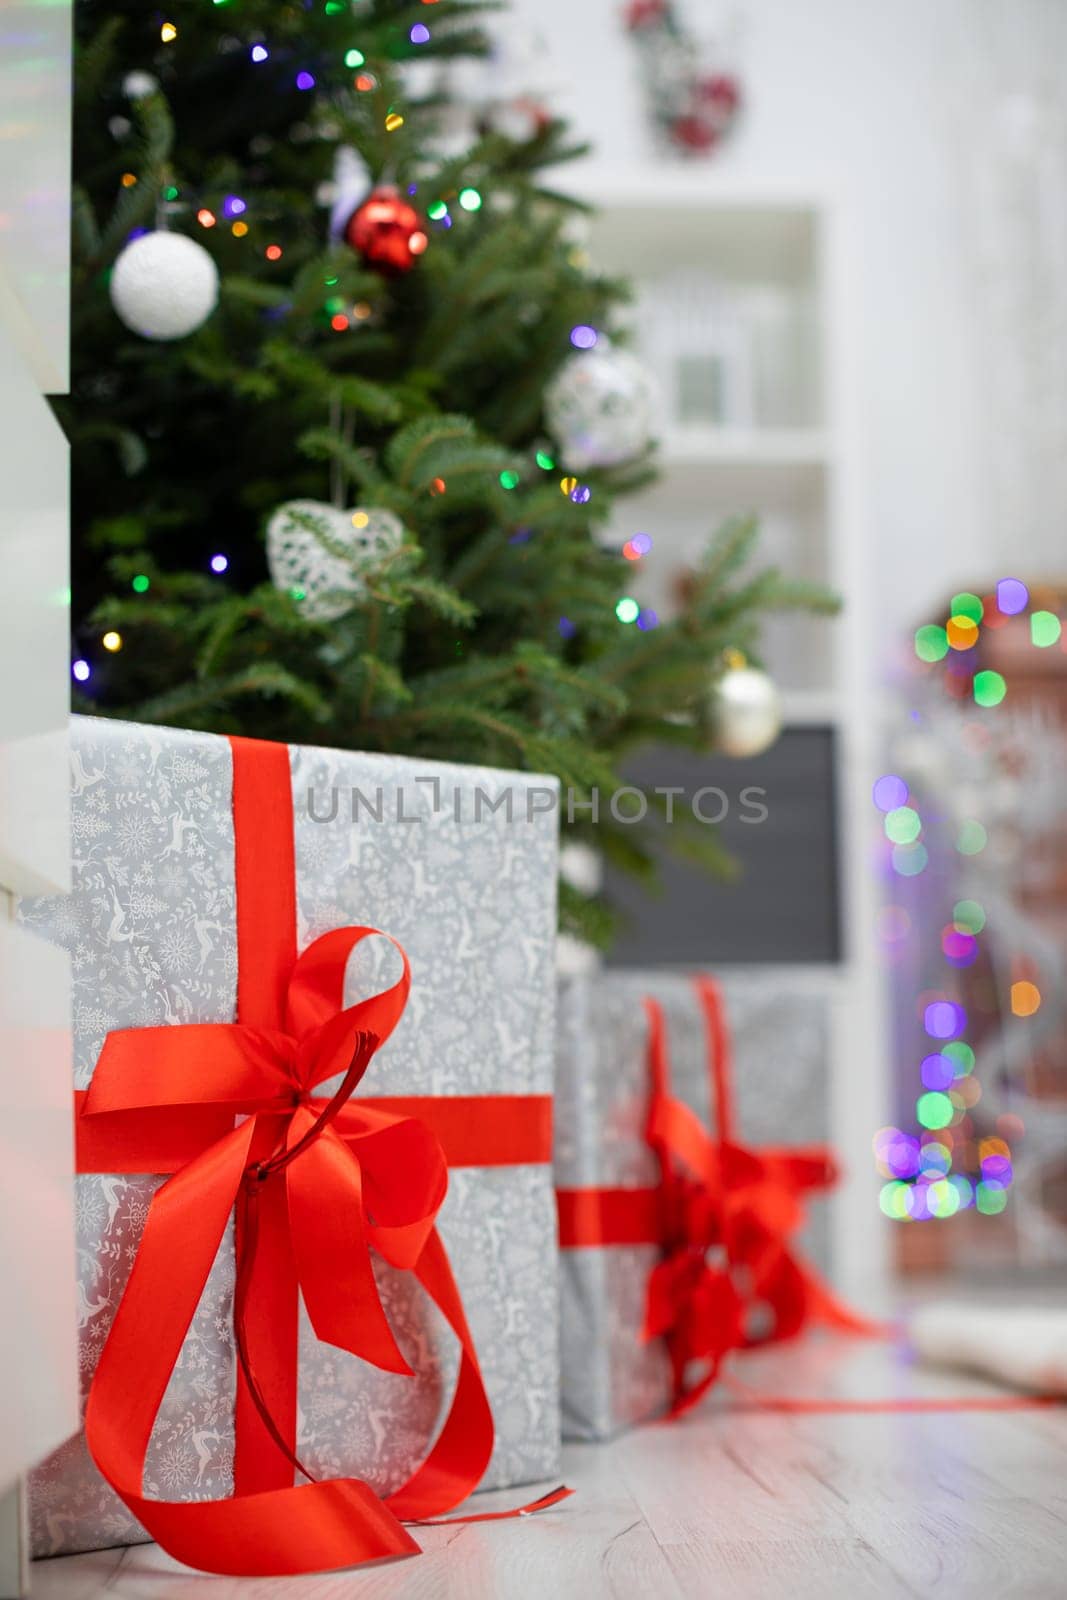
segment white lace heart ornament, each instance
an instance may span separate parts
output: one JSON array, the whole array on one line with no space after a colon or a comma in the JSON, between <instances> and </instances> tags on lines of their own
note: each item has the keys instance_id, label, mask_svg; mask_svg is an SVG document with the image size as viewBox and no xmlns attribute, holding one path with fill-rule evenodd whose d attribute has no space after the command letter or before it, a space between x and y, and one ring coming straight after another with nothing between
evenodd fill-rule
<instances>
[{"instance_id":1,"label":"white lace heart ornament","mask_svg":"<svg viewBox=\"0 0 1067 1600\"><path fill-rule=\"evenodd\" d=\"M274 586L293 595L303 614L311 620L328 621L343 616L365 593L364 576L403 544L405 529L397 515L381 508L343 510L314 500L294 500L276 508L268 523L266 537L268 566Z\"/></svg>"}]
</instances>

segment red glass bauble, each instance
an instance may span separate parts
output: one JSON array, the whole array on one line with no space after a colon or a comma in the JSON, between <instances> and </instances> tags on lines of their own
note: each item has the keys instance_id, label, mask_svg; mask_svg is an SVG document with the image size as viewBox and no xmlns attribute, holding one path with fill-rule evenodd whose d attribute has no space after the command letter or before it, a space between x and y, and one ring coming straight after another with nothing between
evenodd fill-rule
<instances>
[{"instance_id":1,"label":"red glass bauble","mask_svg":"<svg viewBox=\"0 0 1067 1600\"><path fill-rule=\"evenodd\" d=\"M690 114L675 119L670 126L671 137L675 143L686 149L703 152L711 150L719 141L719 132L710 121L698 115Z\"/></svg>"},{"instance_id":2,"label":"red glass bauble","mask_svg":"<svg viewBox=\"0 0 1067 1600\"><path fill-rule=\"evenodd\" d=\"M382 186L374 189L349 218L344 235L347 242L367 263L386 273L399 274L409 272L417 258L426 248L427 238L416 210L392 187Z\"/></svg>"},{"instance_id":3,"label":"red glass bauble","mask_svg":"<svg viewBox=\"0 0 1067 1600\"><path fill-rule=\"evenodd\" d=\"M722 117L733 116L738 111L741 101L741 87L739 81L729 74L718 73L701 80L698 86L698 93L701 99L710 106Z\"/></svg>"}]
</instances>

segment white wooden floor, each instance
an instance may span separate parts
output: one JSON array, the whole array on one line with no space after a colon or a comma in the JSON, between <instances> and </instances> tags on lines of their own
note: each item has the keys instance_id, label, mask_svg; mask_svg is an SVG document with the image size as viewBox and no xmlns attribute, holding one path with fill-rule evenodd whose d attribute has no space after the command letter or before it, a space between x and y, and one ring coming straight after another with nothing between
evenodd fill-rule
<instances>
[{"instance_id":1,"label":"white wooden floor","mask_svg":"<svg viewBox=\"0 0 1067 1600\"><path fill-rule=\"evenodd\" d=\"M41 1562L34 1567L33 1600L296 1600L598 1600L602 1597L737 1600L865 1600L865 1596L1054 1600L1067 1594L1067 1408L996 1413L933 1413L885 1415L788 1415L746 1407L720 1396L687 1422L636 1431L607 1447L569 1447L564 1477L578 1494L537 1518L418 1531L423 1556L352 1573L294 1580L238 1581L192 1575L149 1546ZM979 1382L918 1371L888 1346L852 1340L828 1340L747 1360L745 1381L779 1394L852 1397L993 1393ZM527 1493L478 1496L476 1510L518 1503Z\"/></svg>"}]
</instances>

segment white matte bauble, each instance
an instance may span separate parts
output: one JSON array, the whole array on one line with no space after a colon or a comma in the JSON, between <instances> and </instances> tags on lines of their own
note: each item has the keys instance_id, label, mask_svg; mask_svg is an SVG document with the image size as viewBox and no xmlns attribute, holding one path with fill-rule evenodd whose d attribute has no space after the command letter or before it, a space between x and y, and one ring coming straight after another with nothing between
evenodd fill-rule
<instances>
[{"instance_id":1,"label":"white matte bauble","mask_svg":"<svg viewBox=\"0 0 1067 1600\"><path fill-rule=\"evenodd\" d=\"M752 667L729 667L713 687L711 705L715 750L735 758L751 757L760 754L774 743L782 727L782 706L780 694L773 680L764 672Z\"/></svg>"},{"instance_id":2,"label":"white matte bauble","mask_svg":"<svg viewBox=\"0 0 1067 1600\"><path fill-rule=\"evenodd\" d=\"M655 396L654 385L648 372L635 355L604 345L569 356L545 392L545 419L558 444L562 464L575 471L617 465L636 458L647 448L651 435Z\"/></svg>"},{"instance_id":3,"label":"white matte bauble","mask_svg":"<svg viewBox=\"0 0 1067 1600\"><path fill-rule=\"evenodd\" d=\"M378 508L343 510L314 500L297 500L283 504L272 514L267 527L267 558L272 581L278 589L291 593L305 617L318 621L334 620L344 615L365 594L365 576L404 543L404 525L393 512Z\"/></svg>"},{"instance_id":4,"label":"white matte bauble","mask_svg":"<svg viewBox=\"0 0 1067 1600\"><path fill-rule=\"evenodd\" d=\"M219 279L216 264L206 249L194 240L182 234L156 230L129 242L116 260L109 285L112 304L121 321L134 332L148 339L167 340L182 338L198 329L209 317L218 301Z\"/></svg>"},{"instance_id":5,"label":"white matte bauble","mask_svg":"<svg viewBox=\"0 0 1067 1600\"><path fill-rule=\"evenodd\" d=\"M122 86L123 92L126 98L132 101L136 101L146 98L159 90L159 81L153 74L142 70L133 70L125 75Z\"/></svg>"}]
</instances>

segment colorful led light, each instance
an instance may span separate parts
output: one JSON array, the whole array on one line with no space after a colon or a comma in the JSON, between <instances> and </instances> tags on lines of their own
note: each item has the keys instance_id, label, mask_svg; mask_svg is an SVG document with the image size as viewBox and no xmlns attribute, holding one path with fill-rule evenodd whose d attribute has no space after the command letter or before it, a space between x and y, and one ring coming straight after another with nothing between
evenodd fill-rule
<instances>
[{"instance_id":1,"label":"colorful led light","mask_svg":"<svg viewBox=\"0 0 1067 1600\"><path fill-rule=\"evenodd\" d=\"M1053 613L1042 610L1033 612L1030 617L1031 641L1037 648L1047 648L1058 642L1063 631L1059 618Z\"/></svg>"},{"instance_id":2,"label":"colorful led light","mask_svg":"<svg viewBox=\"0 0 1067 1600\"><path fill-rule=\"evenodd\" d=\"M984 849L987 842L987 833L985 828L978 820L970 819L963 822L958 831L956 842L956 847L959 852L965 855L976 855Z\"/></svg>"},{"instance_id":3,"label":"colorful led light","mask_svg":"<svg viewBox=\"0 0 1067 1600\"><path fill-rule=\"evenodd\" d=\"M914 645L916 655L921 660L930 663L942 660L949 650L947 634L945 628L932 624L921 627L916 631Z\"/></svg>"},{"instance_id":4,"label":"colorful led light","mask_svg":"<svg viewBox=\"0 0 1067 1600\"><path fill-rule=\"evenodd\" d=\"M429 41L431 35L428 27L421 23L417 23L410 28L409 37L411 44L420 45Z\"/></svg>"},{"instance_id":5,"label":"colorful led light","mask_svg":"<svg viewBox=\"0 0 1067 1600\"><path fill-rule=\"evenodd\" d=\"M584 504L588 503L592 495L592 489L587 485L579 484L571 491L570 498L575 504Z\"/></svg>"},{"instance_id":6,"label":"colorful led light","mask_svg":"<svg viewBox=\"0 0 1067 1600\"><path fill-rule=\"evenodd\" d=\"M892 1180L881 1187L879 1199L880 1208L887 1216L894 1220L906 1220L911 1214L913 1190L909 1184L896 1180Z\"/></svg>"},{"instance_id":7,"label":"colorful led light","mask_svg":"<svg viewBox=\"0 0 1067 1600\"><path fill-rule=\"evenodd\" d=\"M1006 693L1006 681L1000 673L992 670L982 670L975 674L973 685L973 693L976 704L985 707L992 707L1002 702Z\"/></svg>"},{"instance_id":8,"label":"colorful led light","mask_svg":"<svg viewBox=\"0 0 1067 1600\"><path fill-rule=\"evenodd\" d=\"M507 490L513 490L518 487L520 480L519 474L512 470L505 470L500 473L499 480L502 487Z\"/></svg>"},{"instance_id":9,"label":"colorful led light","mask_svg":"<svg viewBox=\"0 0 1067 1600\"><path fill-rule=\"evenodd\" d=\"M928 1054L922 1061L920 1071L922 1082L928 1090L944 1090L950 1087L955 1079L954 1063L941 1052Z\"/></svg>"},{"instance_id":10,"label":"colorful led light","mask_svg":"<svg viewBox=\"0 0 1067 1600\"><path fill-rule=\"evenodd\" d=\"M106 650L112 653L118 652L122 648L123 642L121 634L115 630L108 630L102 637L101 643Z\"/></svg>"},{"instance_id":11,"label":"colorful led light","mask_svg":"<svg viewBox=\"0 0 1067 1600\"><path fill-rule=\"evenodd\" d=\"M940 1000L931 1002L924 1009L924 1029L929 1036L941 1040L950 1040L955 1038L965 1030L967 1020L964 1008L954 1002Z\"/></svg>"},{"instance_id":12,"label":"colorful led light","mask_svg":"<svg viewBox=\"0 0 1067 1600\"><path fill-rule=\"evenodd\" d=\"M640 607L637 601L628 595L619 599L615 607L615 613L617 618L621 623L628 624L635 622L640 614Z\"/></svg>"},{"instance_id":13,"label":"colorful led light","mask_svg":"<svg viewBox=\"0 0 1067 1600\"><path fill-rule=\"evenodd\" d=\"M977 958L978 950L977 942L971 934L958 930L950 923L942 932L941 942L943 954L950 965L959 968L971 966Z\"/></svg>"},{"instance_id":14,"label":"colorful led light","mask_svg":"<svg viewBox=\"0 0 1067 1600\"><path fill-rule=\"evenodd\" d=\"M884 813L888 813L906 805L909 793L908 786L902 778L888 773L879 778L874 784L872 794L875 806Z\"/></svg>"},{"instance_id":15,"label":"colorful led light","mask_svg":"<svg viewBox=\"0 0 1067 1600\"><path fill-rule=\"evenodd\" d=\"M362 52L356 48L351 48L345 52L344 61L347 68L354 69L365 64L365 58Z\"/></svg>"},{"instance_id":16,"label":"colorful led light","mask_svg":"<svg viewBox=\"0 0 1067 1600\"><path fill-rule=\"evenodd\" d=\"M898 844L909 844L917 840L922 829L922 823L918 813L910 806L903 805L896 807L885 815L883 825L886 836L891 842Z\"/></svg>"},{"instance_id":17,"label":"colorful led light","mask_svg":"<svg viewBox=\"0 0 1067 1600\"><path fill-rule=\"evenodd\" d=\"M578 480L576 477L567 475L560 480L560 489L562 494L569 497L578 486Z\"/></svg>"},{"instance_id":18,"label":"colorful led light","mask_svg":"<svg viewBox=\"0 0 1067 1600\"><path fill-rule=\"evenodd\" d=\"M545 471L550 471L554 470L556 464L554 458L547 452L543 450L537 450L535 457L536 463L538 467Z\"/></svg>"},{"instance_id":19,"label":"colorful led light","mask_svg":"<svg viewBox=\"0 0 1067 1600\"><path fill-rule=\"evenodd\" d=\"M977 624L981 623L984 613L984 605L980 597L970 592L962 592L953 596L950 606L950 615L965 617Z\"/></svg>"},{"instance_id":20,"label":"colorful led light","mask_svg":"<svg viewBox=\"0 0 1067 1600\"><path fill-rule=\"evenodd\" d=\"M1026 585L1019 580L1012 578L1004 578L998 582L996 589L997 608L1006 616L1017 615L1025 610L1029 602L1029 592Z\"/></svg>"},{"instance_id":21,"label":"colorful led light","mask_svg":"<svg viewBox=\"0 0 1067 1600\"><path fill-rule=\"evenodd\" d=\"M197 213L197 220L202 227L209 228L216 226L216 217L208 208L201 208Z\"/></svg>"},{"instance_id":22,"label":"colorful led light","mask_svg":"<svg viewBox=\"0 0 1067 1600\"><path fill-rule=\"evenodd\" d=\"M267 47L261 43L256 43L251 47L250 54L251 60L255 63L261 63L269 58L269 51Z\"/></svg>"},{"instance_id":23,"label":"colorful led light","mask_svg":"<svg viewBox=\"0 0 1067 1600\"><path fill-rule=\"evenodd\" d=\"M570 619L564 616L559 617L558 630L561 636L566 639L573 638L577 630L575 625Z\"/></svg>"},{"instance_id":24,"label":"colorful led light","mask_svg":"<svg viewBox=\"0 0 1067 1600\"><path fill-rule=\"evenodd\" d=\"M955 903L953 910L953 924L959 931L975 935L983 930L986 920L984 908L976 900L964 899Z\"/></svg>"},{"instance_id":25,"label":"colorful led light","mask_svg":"<svg viewBox=\"0 0 1067 1600\"><path fill-rule=\"evenodd\" d=\"M391 132L396 131L404 125L404 117L399 112L391 111L386 116L384 125L387 132Z\"/></svg>"},{"instance_id":26,"label":"colorful led light","mask_svg":"<svg viewBox=\"0 0 1067 1600\"><path fill-rule=\"evenodd\" d=\"M162 43L169 43L176 39L178 33L178 29L174 23L166 20L161 26L160 31L160 35Z\"/></svg>"},{"instance_id":27,"label":"colorful led light","mask_svg":"<svg viewBox=\"0 0 1067 1600\"><path fill-rule=\"evenodd\" d=\"M981 1180L975 1187L975 1204L978 1211L986 1215L994 1215L1002 1213L1007 1205L1007 1195L1002 1185L995 1181Z\"/></svg>"},{"instance_id":28,"label":"colorful led light","mask_svg":"<svg viewBox=\"0 0 1067 1600\"><path fill-rule=\"evenodd\" d=\"M306 92L312 90L316 85L316 81L313 75L306 70L302 70L297 75L295 82L298 90Z\"/></svg>"},{"instance_id":29,"label":"colorful led light","mask_svg":"<svg viewBox=\"0 0 1067 1600\"><path fill-rule=\"evenodd\" d=\"M898 844L894 845L891 854L892 869L900 876L911 877L921 874L928 864L928 853L926 847L920 842L904 845Z\"/></svg>"},{"instance_id":30,"label":"colorful led light","mask_svg":"<svg viewBox=\"0 0 1067 1600\"><path fill-rule=\"evenodd\" d=\"M146 574L136 574L132 580L131 586L136 593L146 593L150 587L150 580Z\"/></svg>"},{"instance_id":31,"label":"colorful led light","mask_svg":"<svg viewBox=\"0 0 1067 1600\"><path fill-rule=\"evenodd\" d=\"M1012 1013L1019 1017L1029 1017L1037 1012L1041 1004L1041 994L1036 984L1025 980L1012 983L1010 992Z\"/></svg>"},{"instance_id":32,"label":"colorful led light","mask_svg":"<svg viewBox=\"0 0 1067 1600\"><path fill-rule=\"evenodd\" d=\"M227 556L222 553L217 553L211 557L209 564L212 571L217 574L223 573L228 569L229 563Z\"/></svg>"},{"instance_id":33,"label":"colorful led light","mask_svg":"<svg viewBox=\"0 0 1067 1600\"><path fill-rule=\"evenodd\" d=\"M949 646L954 650L963 651L972 648L977 641L978 635L978 623L967 614L953 614L946 627L946 634Z\"/></svg>"},{"instance_id":34,"label":"colorful led light","mask_svg":"<svg viewBox=\"0 0 1067 1600\"><path fill-rule=\"evenodd\" d=\"M82 658L78 658L73 661L71 670L73 677L79 682L87 682L91 674L91 669L88 662Z\"/></svg>"},{"instance_id":35,"label":"colorful led light","mask_svg":"<svg viewBox=\"0 0 1067 1600\"><path fill-rule=\"evenodd\" d=\"M935 1091L922 1094L916 1102L916 1114L918 1122L925 1128L939 1130L950 1125L956 1113L955 1108L946 1094Z\"/></svg>"},{"instance_id":36,"label":"colorful led light","mask_svg":"<svg viewBox=\"0 0 1067 1600\"><path fill-rule=\"evenodd\" d=\"M281 259L283 252L282 247L275 243L266 247L264 254L267 259L273 262Z\"/></svg>"},{"instance_id":37,"label":"colorful led light","mask_svg":"<svg viewBox=\"0 0 1067 1600\"><path fill-rule=\"evenodd\" d=\"M588 325L580 324L573 327L570 334L570 341L575 348L585 350L593 348L598 343L598 335L596 330Z\"/></svg>"},{"instance_id":38,"label":"colorful led light","mask_svg":"<svg viewBox=\"0 0 1067 1600\"><path fill-rule=\"evenodd\" d=\"M637 619L637 628L642 631L650 631L656 628L659 624L658 614L652 608L642 608Z\"/></svg>"},{"instance_id":39,"label":"colorful led light","mask_svg":"<svg viewBox=\"0 0 1067 1600\"><path fill-rule=\"evenodd\" d=\"M955 1076L957 1080L968 1075L973 1071L975 1063L975 1054L973 1048L963 1040L953 1040L942 1045L941 1054L953 1063Z\"/></svg>"},{"instance_id":40,"label":"colorful led light","mask_svg":"<svg viewBox=\"0 0 1067 1600\"><path fill-rule=\"evenodd\" d=\"M482 197L479 191L472 187L468 187L461 190L459 196L459 204L465 210L472 213L478 211L483 203Z\"/></svg>"}]
</instances>

